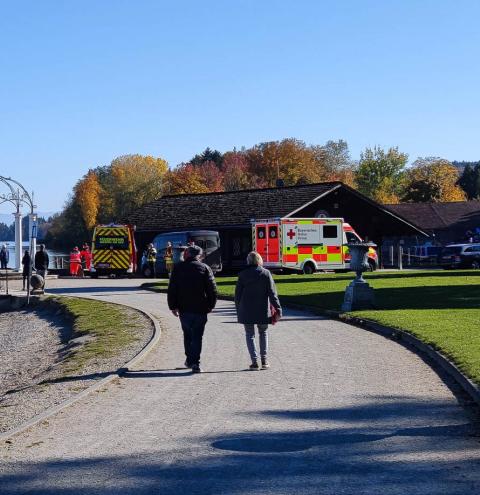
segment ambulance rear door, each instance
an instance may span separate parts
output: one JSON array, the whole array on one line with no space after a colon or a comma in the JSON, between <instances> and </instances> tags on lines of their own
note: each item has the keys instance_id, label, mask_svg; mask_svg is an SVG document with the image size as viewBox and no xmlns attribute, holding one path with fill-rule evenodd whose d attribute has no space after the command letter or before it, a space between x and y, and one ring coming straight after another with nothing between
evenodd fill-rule
<instances>
[{"instance_id":1,"label":"ambulance rear door","mask_svg":"<svg viewBox=\"0 0 480 495\"><path fill-rule=\"evenodd\" d=\"M254 249L261 255L264 262L264 266L272 268L281 267L280 252L279 225L279 221L275 220L267 220L265 221L261 221L255 222L253 226L254 244Z\"/></svg>"}]
</instances>

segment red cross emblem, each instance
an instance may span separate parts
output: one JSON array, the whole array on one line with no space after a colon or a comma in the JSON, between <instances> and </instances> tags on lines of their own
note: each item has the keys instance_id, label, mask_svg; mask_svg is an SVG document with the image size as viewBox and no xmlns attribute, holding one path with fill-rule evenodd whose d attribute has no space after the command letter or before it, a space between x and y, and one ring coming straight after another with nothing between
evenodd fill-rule
<instances>
[{"instance_id":1,"label":"red cross emblem","mask_svg":"<svg viewBox=\"0 0 480 495\"><path fill-rule=\"evenodd\" d=\"M287 232L287 235L290 239L291 241L296 234L291 228L289 232Z\"/></svg>"}]
</instances>

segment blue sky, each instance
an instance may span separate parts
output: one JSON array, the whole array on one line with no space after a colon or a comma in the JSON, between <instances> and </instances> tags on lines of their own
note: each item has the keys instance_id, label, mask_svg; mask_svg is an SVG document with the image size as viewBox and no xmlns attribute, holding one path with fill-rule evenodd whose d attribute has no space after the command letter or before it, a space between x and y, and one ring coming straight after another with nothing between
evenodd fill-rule
<instances>
[{"instance_id":1,"label":"blue sky","mask_svg":"<svg viewBox=\"0 0 480 495\"><path fill-rule=\"evenodd\" d=\"M0 175L14 177L34 191L40 211L59 211L76 181L91 167L108 164L114 157L131 152L164 157L172 167L208 147L224 150L292 136L320 145L331 139L346 139L354 159L367 145L397 146L413 160L419 156L440 156L452 160L479 160L480 70L480 1L324 1L316 0L133 1L0 1ZM0 205L1 213L10 211L9 205Z\"/></svg>"}]
</instances>

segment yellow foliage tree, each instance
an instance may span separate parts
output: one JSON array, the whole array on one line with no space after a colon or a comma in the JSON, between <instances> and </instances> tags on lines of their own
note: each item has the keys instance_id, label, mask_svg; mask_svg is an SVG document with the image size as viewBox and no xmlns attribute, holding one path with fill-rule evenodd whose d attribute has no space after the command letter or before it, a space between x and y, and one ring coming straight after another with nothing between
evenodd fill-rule
<instances>
[{"instance_id":1,"label":"yellow foliage tree","mask_svg":"<svg viewBox=\"0 0 480 495\"><path fill-rule=\"evenodd\" d=\"M95 226L100 205L100 200L102 189L99 183L97 175L93 170L89 170L89 172L79 181L75 187L74 192L75 199L80 208L82 217L86 228L89 230Z\"/></svg>"},{"instance_id":2,"label":"yellow foliage tree","mask_svg":"<svg viewBox=\"0 0 480 495\"><path fill-rule=\"evenodd\" d=\"M136 208L161 196L163 192L164 179L168 169L168 163L163 159L150 156L137 155L127 155L114 159L108 169L105 178L106 185L105 204L112 203L112 214L115 220L120 221Z\"/></svg>"},{"instance_id":3,"label":"yellow foliage tree","mask_svg":"<svg viewBox=\"0 0 480 495\"><path fill-rule=\"evenodd\" d=\"M466 198L465 193L457 184L459 176L458 169L452 165L449 161L441 158L430 157L417 159L411 168L406 172L405 179L405 192L402 199L408 202L443 202L464 201Z\"/></svg>"}]
</instances>

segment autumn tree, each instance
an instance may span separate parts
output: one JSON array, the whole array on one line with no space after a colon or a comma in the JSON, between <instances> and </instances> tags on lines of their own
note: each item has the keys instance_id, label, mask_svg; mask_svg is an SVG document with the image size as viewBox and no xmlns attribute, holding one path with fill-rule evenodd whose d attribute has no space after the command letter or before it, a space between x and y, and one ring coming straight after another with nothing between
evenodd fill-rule
<instances>
[{"instance_id":1,"label":"autumn tree","mask_svg":"<svg viewBox=\"0 0 480 495\"><path fill-rule=\"evenodd\" d=\"M444 202L461 201L465 199L465 192L457 185L458 177L458 169L445 159L434 157L420 158L414 162L412 166L405 174L405 191L402 197L403 201L412 202Z\"/></svg>"},{"instance_id":2,"label":"autumn tree","mask_svg":"<svg viewBox=\"0 0 480 495\"><path fill-rule=\"evenodd\" d=\"M373 149L367 148L361 154L359 164L355 174L355 178L357 186L360 192L382 203L395 203L399 201L403 186L403 176L406 165L408 159L408 155L399 151L397 147L390 148L386 151L376 145Z\"/></svg>"},{"instance_id":3,"label":"autumn tree","mask_svg":"<svg viewBox=\"0 0 480 495\"><path fill-rule=\"evenodd\" d=\"M74 189L74 193L76 200L79 205L81 213L86 229L91 230L97 222L97 218L100 206L102 190L97 176L93 170L90 170L81 180L80 179Z\"/></svg>"},{"instance_id":4,"label":"autumn tree","mask_svg":"<svg viewBox=\"0 0 480 495\"><path fill-rule=\"evenodd\" d=\"M274 186L277 178L283 179L285 185L294 185L298 183L309 183L321 181L325 176L325 167L321 153L316 149L308 146L302 141L291 138L280 141L276 141L261 143L246 151L246 156L249 163L249 171L264 180L268 186Z\"/></svg>"},{"instance_id":5,"label":"autumn tree","mask_svg":"<svg viewBox=\"0 0 480 495\"><path fill-rule=\"evenodd\" d=\"M204 193L209 191L204 182L204 180L199 170L199 168L189 163L182 163L174 169L167 172L165 179L165 189L164 187L165 194L181 194Z\"/></svg>"},{"instance_id":6,"label":"autumn tree","mask_svg":"<svg viewBox=\"0 0 480 495\"><path fill-rule=\"evenodd\" d=\"M223 182L225 191L230 191L254 188L259 188L266 187L266 182L249 170L249 163L245 154L246 153L234 151L225 153L222 166L223 174Z\"/></svg>"},{"instance_id":7,"label":"autumn tree","mask_svg":"<svg viewBox=\"0 0 480 495\"><path fill-rule=\"evenodd\" d=\"M219 192L224 191L224 186L223 182L224 176L223 171L217 166L215 162L211 161L205 161L200 166L196 167L201 181L208 190L210 192Z\"/></svg>"},{"instance_id":8,"label":"autumn tree","mask_svg":"<svg viewBox=\"0 0 480 495\"><path fill-rule=\"evenodd\" d=\"M467 163L464 168L462 173L457 183L463 190L466 194L467 198L471 200L476 199L480 199L480 162L475 162L471 163Z\"/></svg>"},{"instance_id":9,"label":"autumn tree","mask_svg":"<svg viewBox=\"0 0 480 495\"><path fill-rule=\"evenodd\" d=\"M130 212L144 204L160 197L163 192L164 179L168 169L168 165L166 161L160 158L135 154L122 156L114 159L103 173L103 188L105 192L103 199L107 208L111 210L111 221L122 221Z\"/></svg>"},{"instance_id":10,"label":"autumn tree","mask_svg":"<svg viewBox=\"0 0 480 495\"><path fill-rule=\"evenodd\" d=\"M49 229L45 236L45 242L51 246L70 250L73 246L81 244L91 238L91 234L86 227L82 215L80 206L75 196L72 194L65 204L64 208L61 213L54 215L51 220Z\"/></svg>"}]
</instances>

